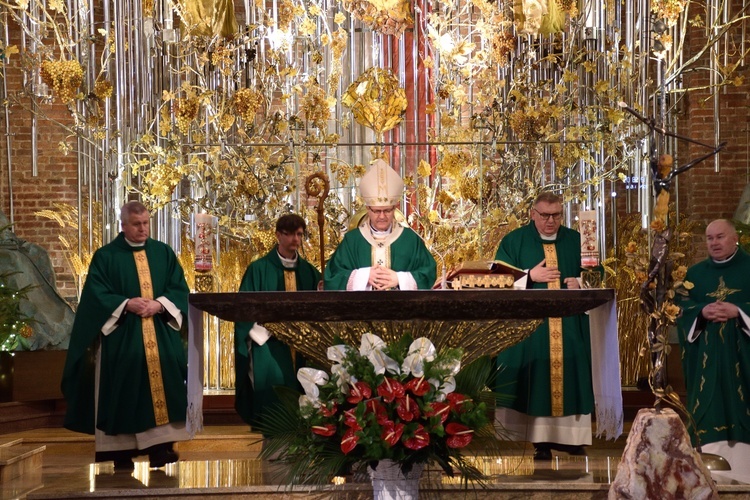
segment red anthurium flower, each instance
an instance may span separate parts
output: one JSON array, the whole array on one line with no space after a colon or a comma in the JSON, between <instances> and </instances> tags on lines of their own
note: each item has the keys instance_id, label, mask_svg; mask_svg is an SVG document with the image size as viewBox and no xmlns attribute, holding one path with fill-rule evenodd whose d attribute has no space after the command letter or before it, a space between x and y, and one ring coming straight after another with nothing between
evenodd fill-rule
<instances>
[{"instance_id":1,"label":"red anthurium flower","mask_svg":"<svg viewBox=\"0 0 750 500\"><path fill-rule=\"evenodd\" d=\"M388 420L388 411L377 399L373 399L367 402L367 407L368 411L375 413L375 420L381 425Z\"/></svg>"},{"instance_id":2,"label":"red anthurium flower","mask_svg":"<svg viewBox=\"0 0 750 500\"><path fill-rule=\"evenodd\" d=\"M326 417L330 417L335 415L338 409L337 403L335 401L330 403L330 409L329 406L324 404L320 406L320 411L322 415Z\"/></svg>"},{"instance_id":3,"label":"red anthurium flower","mask_svg":"<svg viewBox=\"0 0 750 500\"><path fill-rule=\"evenodd\" d=\"M404 440L404 446L409 449L414 450L418 450L423 448L429 445L430 440L429 435L425 430L422 425L419 425L413 436Z\"/></svg>"},{"instance_id":4,"label":"red anthurium flower","mask_svg":"<svg viewBox=\"0 0 750 500\"><path fill-rule=\"evenodd\" d=\"M469 444L472 440L474 431L463 424L452 422L445 427L446 433L450 435L446 442L447 446L451 448L461 448Z\"/></svg>"},{"instance_id":5,"label":"red anthurium flower","mask_svg":"<svg viewBox=\"0 0 750 500\"><path fill-rule=\"evenodd\" d=\"M359 381L354 384L350 387L350 393L347 399L348 403L356 404L364 399L368 399L372 396L372 391L370 387L364 382Z\"/></svg>"},{"instance_id":6,"label":"red anthurium flower","mask_svg":"<svg viewBox=\"0 0 750 500\"><path fill-rule=\"evenodd\" d=\"M313 433L323 436L328 437L333 435L336 431L336 426L333 424L326 424L322 426L312 426L311 429Z\"/></svg>"},{"instance_id":7,"label":"red anthurium flower","mask_svg":"<svg viewBox=\"0 0 750 500\"><path fill-rule=\"evenodd\" d=\"M409 391L416 396L420 397L425 395L430 389L430 384L422 377L419 378L415 378L411 380L405 384L404 388Z\"/></svg>"},{"instance_id":8,"label":"red anthurium flower","mask_svg":"<svg viewBox=\"0 0 750 500\"><path fill-rule=\"evenodd\" d=\"M378 395L380 395L385 403L389 403L404 396L404 386L397 380L391 378L385 377L383 382L378 386L377 391Z\"/></svg>"},{"instance_id":9,"label":"red anthurium flower","mask_svg":"<svg viewBox=\"0 0 750 500\"><path fill-rule=\"evenodd\" d=\"M408 395L403 398L398 399L396 403L396 409L400 419L406 422L410 422L420 417L420 411L418 406L414 400Z\"/></svg>"},{"instance_id":10,"label":"red anthurium flower","mask_svg":"<svg viewBox=\"0 0 750 500\"><path fill-rule=\"evenodd\" d=\"M381 434L381 439L386 442L389 446L395 446L400 439L404 431L405 425L401 423L395 423L391 421L388 421L383 424L383 430Z\"/></svg>"},{"instance_id":11,"label":"red anthurium flower","mask_svg":"<svg viewBox=\"0 0 750 500\"><path fill-rule=\"evenodd\" d=\"M344 412L344 425L354 430L361 430L361 426L359 424L355 415L355 407Z\"/></svg>"},{"instance_id":12,"label":"red anthurium flower","mask_svg":"<svg viewBox=\"0 0 750 500\"><path fill-rule=\"evenodd\" d=\"M357 436L354 429L348 429L344 434L342 438L341 445L341 449L344 454L347 454L353 450L356 446L360 436Z\"/></svg>"},{"instance_id":13,"label":"red anthurium flower","mask_svg":"<svg viewBox=\"0 0 750 500\"><path fill-rule=\"evenodd\" d=\"M440 416L440 422L444 423L448 417L450 412L450 404L443 402L433 402L425 408L425 416L427 417Z\"/></svg>"},{"instance_id":14,"label":"red anthurium flower","mask_svg":"<svg viewBox=\"0 0 750 500\"><path fill-rule=\"evenodd\" d=\"M468 397L464 395L456 393L449 393L446 398L450 404L452 410L458 413L462 413L465 411L464 406L465 403L471 401Z\"/></svg>"}]
</instances>

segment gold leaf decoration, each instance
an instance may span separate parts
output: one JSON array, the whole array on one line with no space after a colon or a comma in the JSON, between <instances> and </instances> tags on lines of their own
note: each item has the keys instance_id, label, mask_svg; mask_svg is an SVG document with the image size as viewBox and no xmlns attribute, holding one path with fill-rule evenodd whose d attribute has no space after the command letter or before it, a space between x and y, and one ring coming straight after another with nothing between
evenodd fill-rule
<instances>
[{"instance_id":1,"label":"gold leaf decoration","mask_svg":"<svg viewBox=\"0 0 750 500\"><path fill-rule=\"evenodd\" d=\"M343 7L355 17L374 30L386 35L393 35L399 37L409 27L413 26L413 20L410 7L410 2L403 0L342 0Z\"/></svg>"},{"instance_id":2,"label":"gold leaf decoration","mask_svg":"<svg viewBox=\"0 0 750 500\"><path fill-rule=\"evenodd\" d=\"M75 60L62 60L58 61L46 61L42 62L40 70L40 75L43 81L54 90L62 102L66 103L74 99L83 80L83 70L79 62Z\"/></svg>"},{"instance_id":3,"label":"gold leaf decoration","mask_svg":"<svg viewBox=\"0 0 750 500\"><path fill-rule=\"evenodd\" d=\"M407 107L405 90L399 86L398 80L390 70L374 67L367 70L348 87L342 98L342 103L351 109L357 123L370 128L379 134L391 129L399 124Z\"/></svg>"}]
</instances>

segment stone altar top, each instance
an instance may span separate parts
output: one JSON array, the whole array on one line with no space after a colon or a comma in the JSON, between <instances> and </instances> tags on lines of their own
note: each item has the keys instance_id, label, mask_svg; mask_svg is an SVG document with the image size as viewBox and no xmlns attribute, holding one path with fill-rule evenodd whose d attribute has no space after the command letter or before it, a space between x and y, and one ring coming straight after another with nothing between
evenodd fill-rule
<instances>
[{"instance_id":1,"label":"stone altar top","mask_svg":"<svg viewBox=\"0 0 750 500\"><path fill-rule=\"evenodd\" d=\"M351 291L247 292L225 293L201 293L191 294L189 300L191 306L228 321L286 322L293 321L338 322L344 321L411 320L433 320L444 321L459 320L538 319L552 316L559 317L583 313L614 299L614 289L549 290L537 289L524 290L502 289L479 290Z\"/></svg>"}]
</instances>

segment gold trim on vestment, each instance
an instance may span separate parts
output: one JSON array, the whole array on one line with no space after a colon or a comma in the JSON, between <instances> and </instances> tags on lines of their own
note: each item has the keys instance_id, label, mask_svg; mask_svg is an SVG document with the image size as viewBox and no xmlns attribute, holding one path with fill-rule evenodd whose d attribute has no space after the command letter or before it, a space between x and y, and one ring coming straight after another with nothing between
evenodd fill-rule
<instances>
[{"instance_id":1,"label":"gold trim on vestment","mask_svg":"<svg viewBox=\"0 0 750 500\"><path fill-rule=\"evenodd\" d=\"M293 269L284 269L284 277L285 291L289 292L293 292L297 291L296 276L296 271ZM293 372L296 373L297 371L296 358L296 352L293 347L289 346L292 364L293 366Z\"/></svg>"},{"instance_id":2,"label":"gold trim on vestment","mask_svg":"<svg viewBox=\"0 0 750 500\"><path fill-rule=\"evenodd\" d=\"M284 275L285 291L297 291L296 276L296 271L288 269L284 269Z\"/></svg>"},{"instance_id":3,"label":"gold trim on vestment","mask_svg":"<svg viewBox=\"0 0 750 500\"><path fill-rule=\"evenodd\" d=\"M163 381L159 354L153 317L142 318L142 332L153 405L156 425L163 425L169 423L166 399ZM145 250L133 251L141 292L141 297L148 299L153 299L153 291L150 270Z\"/></svg>"},{"instance_id":4,"label":"gold trim on vestment","mask_svg":"<svg viewBox=\"0 0 750 500\"><path fill-rule=\"evenodd\" d=\"M391 267L390 248L390 244L387 245L383 242L378 242L377 244L371 247L371 263L372 267L379 266L384 267L390 269Z\"/></svg>"},{"instance_id":5,"label":"gold trim on vestment","mask_svg":"<svg viewBox=\"0 0 750 500\"><path fill-rule=\"evenodd\" d=\"M405 229L401 224L393 223L390 233L382 237L376 237L373 235L372 228L370 224L369 217L366 217L360 222L359 229L362 235L371 246L371 267L379 265L391 269L391 256L390 247L401 235Z\"/></svg>"},{"instance_id":6,"label":"gold trim on vestment","mask_svg":"<svg viewBox=\"0 0 750 500\"><path fill-rule=\"evenodd\" d=\"M563 343L562 318L557 317L553 318L548 318L549 330L550 358L550 374L551 402L552 416L563 416ZM558 263L555 245L551 243L543 244L546 263L546 267L558 267ZM560 289L560 284L559 280L547 283L547 289Z\"/></svg>"}]
</instances>

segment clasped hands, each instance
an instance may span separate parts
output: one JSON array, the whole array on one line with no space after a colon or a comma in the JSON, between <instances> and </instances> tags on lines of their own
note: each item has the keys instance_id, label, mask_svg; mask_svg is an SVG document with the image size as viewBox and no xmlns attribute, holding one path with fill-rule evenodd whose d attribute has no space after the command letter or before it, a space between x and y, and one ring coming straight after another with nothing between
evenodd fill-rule
<instances>
[{"instance_id":1,"label":"clasped hands","mask_svg":"<svg viewBox=\"0 0 750 500\"><path fill-rule=\"evenodd\" d=\"M724 322L739 316L739 311L736 305L726 302L719 301L709 304L702 309L701 314L706 320L714 322Z\"/></svg>"},{"instance_id":2,"label":"clasped hands","mask_svg":"<svg viewBox=\"0 0 750 500\"><path fill-rule=\"evenodd\" d=\"M546 283L559 281L561 274L557 267L546 267L546 259L544 259L527 273L533 282ZM579 289L580 287L577 278L573 277L568 277L563 281L568 289Z\"/></svg>"},{"instance_id":3,"label":"clasped hands","mask_svg":"<svg viewBox=\"0 0 750 500\"><path fill-rule=\"evenodd\" d=\"M148 299L140 297L136 297L128 300L124 309L129 312L137 315L143 318L151 317L161 312L163 307L160 302L152 299Z\"/></svg>"},{"instance_id":4,"label":"clasped hands","mask_svg":"<svg viewBox=\"0 0 750 500\"><path fill-rule=\"evenodd\" d=\"M397 287L399 284L397 272L379 265L371 267L368 283L374 290L386 290Z\"/></svg>"}]
</instances>

